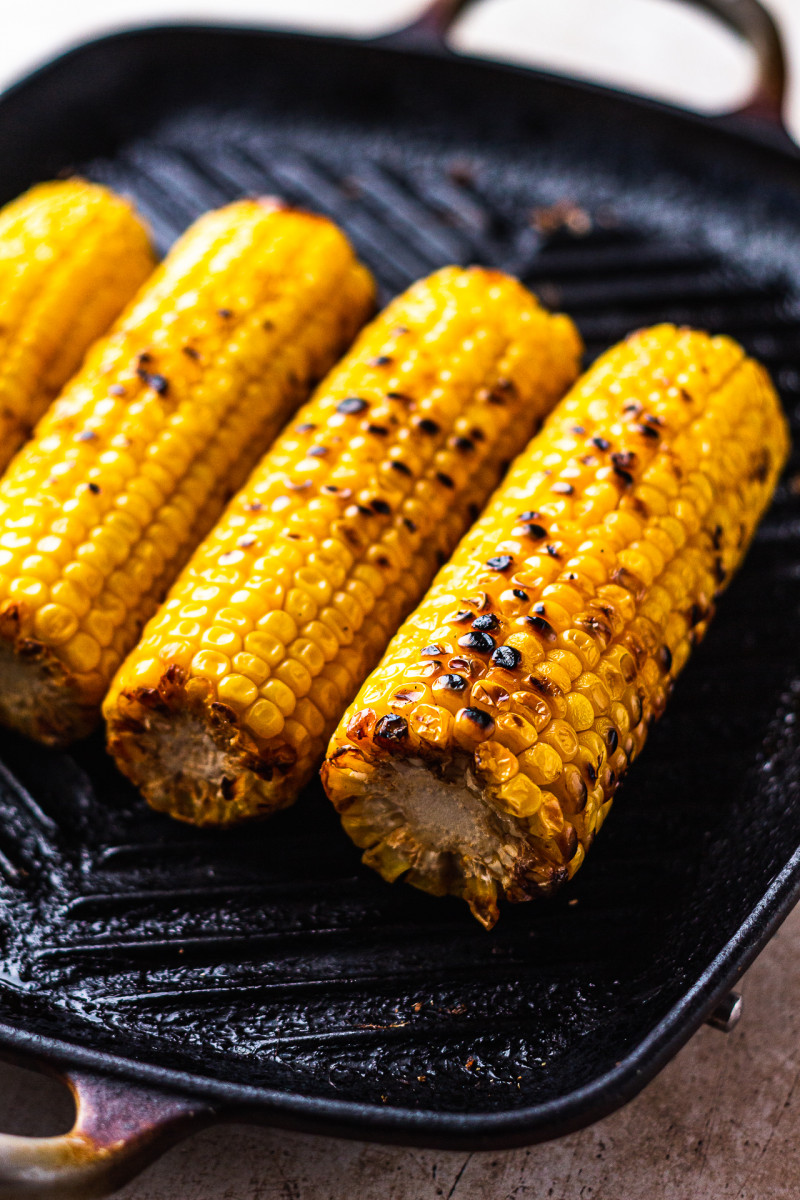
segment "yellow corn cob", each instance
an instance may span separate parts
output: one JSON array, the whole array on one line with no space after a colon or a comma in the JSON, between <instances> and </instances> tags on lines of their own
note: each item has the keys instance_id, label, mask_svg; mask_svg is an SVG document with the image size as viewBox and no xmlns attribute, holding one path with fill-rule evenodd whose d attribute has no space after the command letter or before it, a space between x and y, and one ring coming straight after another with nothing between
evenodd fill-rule
<instances>
[{"instance_id":1,"label":"yellow corn cob","mask_svg":"<svg viewBox=\"0 0 800 1200\"><path fill-rule=\"evenodd\" d=\"M278 202L251 200L206 215L189 230L47 414L0 484L0 720L47 743L61 744L88 731L99 717L99 705L115 672L181 566L281 426L349 342L373 305L373 284L340 231L326 219L285 209Z\"/></svg>"},{"instance_id":2,"label":"yellow corn cob","mask_svg":"<svg viewBox=\"0 0 800 1200\"><path fill-rule=\"evenodd\" d=\"M195 823L228 823L266 814L290 803L317 765L336 721L402 618L418 599L499 478L502 468L577 374L580 342L571 321L547 314L518 282L495 271L445 268L397 299L365 332L275 445L193 558L119 673L105 704L110 751L153 806Z\"/></svg>"},{"instance_id":3,"label":"yellow corn cob","mask_svg":"<svg viewBox=\"0 0 800 1200\"><path fill-rule=\"evenodd\" d=\"M499 895L516 902L550 890L574 874L608 810L619 779L642 748L650 722L659 715L693 644L704 634L716 597L739 564L774 487L789 446L785 420L767 373L731 340L663 325L637 334L607 353L571 391L513 467L506 481L367 680L330 743L322 779L348 833L365 852L364 859L390 881L400 876L431 893L462 895L485 927L495 924Z\"/></svg>"},{"instance_id":4,"label":"yellow corn cob","mask_svg":"<svg viewBox=\"0 0 800 1200\"><path fill-rule=\"evenodd\" d=\"M103 334L155 266L146 230L128 203L102 187L77 179L39 184L0 211L0 472L4 469L67 379L75 372L92 340Z\"/></svg>"}]
</instances>

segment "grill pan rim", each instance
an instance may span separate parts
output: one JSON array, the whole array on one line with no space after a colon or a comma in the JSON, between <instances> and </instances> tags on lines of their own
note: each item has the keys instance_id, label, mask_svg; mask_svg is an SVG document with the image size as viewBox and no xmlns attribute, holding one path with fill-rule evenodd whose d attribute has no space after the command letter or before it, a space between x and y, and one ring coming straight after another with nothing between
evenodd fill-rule
<instances>
[{"instance_id":1,"label":"grill pan rim","mask_svg":"<svg viewBox=\"0 0 800 1200\"><path fill-rule=\"evenodd\" d=\"M31 1033L12 1022L0 1021L0 1056L19 1062L35 1060L57 1067L85 1067L125 1079L205 1098L241 1114L287 1128L444 1149L502 1149L557 1137L590 1124L631 1100L689 1039L761 951L800 898L800 851L798 847L729 941L651 1031L614 1068L580 1088L550 1100L514 1110L460 1113L328 1099L232 1082L139 1061L91 1048L89 1036L83 1044ZM95 50L188 35L256 41L307 45L310 52L332 48L378 51L409 61L442 59L456 64L465 76L471 70L483 80L507 76L528 79L546 88L604 98L634 112L649 112L654 118L702 130L770 157L778 168L796 167L800 149L773 127L734 116L709 116L611 87L540 70L433 47L403 46L400 35L392 34L364 39L235 25L169 22L127 28L72 46L11 84L0 96L0 124L9 117L8 109L60 71L80 72L82 59ZM782 177L780 186L800 192L798 183Z\"/></svg>"},{"instance_id":2,"label":"grill pan rim","mask_svg":"<svg viewBox=\"0 0 800 1200\"><path fill-rule=\"evenodd\" d=\"M649 113L655 117L685 124L734 142L742 142L750 149L777 155L793 166L800 157L800 146L783 127L778 127L769 119L734 112L704 113L610 85L542 69L457 51L446 44L413 42L405 45L403 29L366 37L307 32L286 28L171 20L133 25L71 45L0 90L0 123L4 118L6 105L16 103L28 88L35 88L61 69L80 70L80 58L99 50L114 49L132 42L158 41L176 37L194 36L296 44L314 50L374 51L409 60L444 61L456 65L460 71L526 80L557 90L585 95L587 99L600 98Z\"/></svg>"},{"instance_id":3,"label":"grill pan rim","mask_svg":"<svg viewBox=\"0 0 800 1200\"><path fill-rule=\"evenodd\" d=\"M691 1038L771 939L800 898L800 845L742 924L700 976L648 1034L612 1069L581 1088L551 1100L506 1112L472 1112L464 1114L420 1108L385 1107L353 1101L328 1099L225 1081L130 1059L44 1035L32 1034L11 1023L0 1022L0 1056L25 1064L26 1053L55 1067L83 1067L147 1085L222 1103L237 1115L245 1115L297 1131L386 1141L445 1150L500 1150L552 1139L588 1126L632 1100Z\"/></svg>"}]
</instances>

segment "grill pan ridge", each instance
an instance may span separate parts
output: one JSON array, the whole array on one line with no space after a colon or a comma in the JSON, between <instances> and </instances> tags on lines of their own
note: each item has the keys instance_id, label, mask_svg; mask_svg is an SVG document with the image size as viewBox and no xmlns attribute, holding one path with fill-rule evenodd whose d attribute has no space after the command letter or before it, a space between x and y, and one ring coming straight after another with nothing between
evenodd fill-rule
<instances>
[{"instance_id":1,"label":"grill pan ridge","mask_svg":"<svg viewBox=\"0 0 800 1200\"><path fill-rule=\"evenodd\" d=\"M0 1044L264 1109L278 1122L444 1146L506 1145L565 1132L628 1099L689 1035L760 948L800 891L800 749L796 716L800 679L800 465L795 454L740 576L733 584L582 871L556 900L506 909L494 933L482 932L458 904L388 886L363 867L318 786L263 828L218 833L187 830L148 810L106 759L98 736L69 754L45 751L0 733ZM339 220L380 282L383 300L445 262L483 262L511 271L578 321L590 359L634 327L665 319L731 333L774 372L794 431L800 429L800 195L793 156L697 117L532 72L332 39L184 27L125 34L74 51L0 100L3 202L38 177L75 169L133 195L163 248L202 210L248 193L277 193Z\"/></svg>"}]
</instances>

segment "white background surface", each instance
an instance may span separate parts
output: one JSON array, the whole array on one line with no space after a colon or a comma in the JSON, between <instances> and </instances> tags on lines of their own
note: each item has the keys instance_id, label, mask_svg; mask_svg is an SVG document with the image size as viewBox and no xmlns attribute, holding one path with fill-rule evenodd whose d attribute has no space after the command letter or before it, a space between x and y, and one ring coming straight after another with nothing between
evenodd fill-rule
<instances>
[{"instance_id":1,"label":"white background surface","mask_svg":"<svg viewBox=\"0 0 800 1200\"><path fill-rule=\"evenodd\" d=\"M130 1200L541 1200L799 1200L800 1180L800 910L794 915L744 979L745 1017L728 1038L705 1028L633 1104L591 1129L545 1146L499 1154L449 1154L391 1149L229 1126L199 1134L171 1152L119 1195ZM459 47L604 80L711 111L731 106L744 97L753 74L751 56L732 36L671 0L489 0L461 21L455 40ZM367 33L397 26L418 7L406 0L16 0L0 0L0 88L62 49L95 34L127 26L171 19L273 24ZM52 1084L0 1065L0 1130L49 1133L69 1121L69 1105ZM800 0L770 0L769 6L782 23L795 76L800 82ZM800 139L800 86L791 88L786 118Z\"/></svg>"}]
</instances>

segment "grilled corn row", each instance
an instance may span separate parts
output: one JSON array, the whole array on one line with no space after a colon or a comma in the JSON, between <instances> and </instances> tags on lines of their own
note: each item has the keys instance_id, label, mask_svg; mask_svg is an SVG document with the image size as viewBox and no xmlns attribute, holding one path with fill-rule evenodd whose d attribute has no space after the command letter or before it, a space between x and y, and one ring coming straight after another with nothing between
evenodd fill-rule
<instances>
[{"instance_id":1,"label":"grilled corn row","mask_svg":"<svg viewBox=\"0 0 800 1200\"><path fill-rule=\"evenodd\" d=\"M366 331L274 446L192 559L118 675L105 705L110 749L122 770L141 788L151 805L190 822L224 824L267 814L290 803L317 766L337 719L386 644L497 483L501 469L577 374L581 343L570 320L547 314L518 282L493 270L445 268L398 298Z\"/></svg>"},{"instance_id":2,"label":"grilled corn row","mask_svg":"<svg viewBox=\"0 0 800 1200\"><path fill-rule=\"evenodd\" d=\"M116 671L184 562L282 425L352 338L373 305L373 284L341 232L326 219L284 208L277 201L241 201L202 218L188 231L45 416L0 483L0 720L49 744L62 744L89 731L99 716L100 703Z\"/></svg>"},{"instance_id":3,"label":"grilled corn row","mask_svg":"<svg viewBox=\"0 0 800 1200\"><path fill-rule=\"evenodd\" d=\"M40 184L0 210L0 472L4 469L62 386L77 369L89 345L107 329L156 265L146 230L128 203L104 188L78 179Z\"/></svg>"},{"instance_id":4,"label":"grilled corn row","mask_svg":"<svg viewBox=\"0 0 800 1200\"><path fill-rule=\"evenodd\" d=\"M517 902L551 890L575 873L607 813L619 781L642 749L650 723L662 713L675 678L706 629L717 597L737 568L776 484L789 445L786 424L768 374L731 340L664 325L635 335L603 356L559 405L399 633L349 709L330 743L322 779L349 835L365 851L364 860L390 881L399 877L431 893L461 895L486 928L497 920L499 896Z\"/></svg>"}]
</instances>

